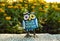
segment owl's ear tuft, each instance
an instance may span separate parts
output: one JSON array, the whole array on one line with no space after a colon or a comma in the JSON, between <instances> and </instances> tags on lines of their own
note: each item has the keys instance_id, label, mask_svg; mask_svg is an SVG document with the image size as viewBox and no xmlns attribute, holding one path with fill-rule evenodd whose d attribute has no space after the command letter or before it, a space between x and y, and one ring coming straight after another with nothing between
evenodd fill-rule
<instances>
[{"instance_id":1,"label":"owl's ear tuft","mask_svg":"<svg viewBox=\"0 0 60 41\"><path fill-rule=\"evenodd\" d=\"M26 15L27 14L31 14L29 12L25 12L22 14Z\"/></svg>"}]
</instances>

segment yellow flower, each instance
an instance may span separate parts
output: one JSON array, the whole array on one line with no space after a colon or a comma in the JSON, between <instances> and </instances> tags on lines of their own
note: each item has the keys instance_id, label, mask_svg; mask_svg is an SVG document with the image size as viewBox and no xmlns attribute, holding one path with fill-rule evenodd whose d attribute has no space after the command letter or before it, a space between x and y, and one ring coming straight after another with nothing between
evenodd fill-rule
<instances>
[{"instance_id":1,"label":"yellow flower","mask_svg":"<svg viewBox=\"0 0 60 41\"><path fill-rule=\"evenodd\" d=\"M19 2L23 2L23 0L19 0Z\"/></svg>"},{"instance_id":2,"label":"yellow flower","mask_svg":"<svg viewBox=\"0 0 60 41\"><path fill-rule=\"evenodd\" d=\"M58 5L52 5L53 9L55 6L57 9Z\"/></svg>"},{"instance_id":3,"label":"yellow flower","mask_svg":"<svg viewBox=\"0 0 60 41\"><path fill-rule=\"evenodd\" d=\"M44 5L45 3L46 5L46 2L42 0L39 0L40 4Z\"/></svg>"},{"instance_id":4,"label":"yellow flower","mask_svg":"<svg viewBox=\"0 0 60 41\"><path fill-rule=\"evenodd\" d=\"M27 8L29 7L24 7Z\"/></svg>"},{"instance_id":5,"label":"yellow flower","mask_svg":"<svg viewBox=\"0 0 60 41\"><path fill-rule=\"evenodd\" d=\"M56 6L52 5L52 9L53 8Z\"/></svg>"},{"instance_id":6,"label":"yellow flower","mask_svg":"<svg viewBox=\"0 0 60 41\"><path fill-rule=\"evenodd\" d=\"M37 3L34 3L34 5L37 5Z\"/></svg>"},{"instance_id":7,"label":"yellow flower","mask_svg":"<svg viewBox=\"0 0 60 41\"><path fill-rule=\"evenodd\" d=\"M55 8L57 7L53 8L57 11L60 11L60 8Z\"/></svg>"},{"instance_id":8,"label":"yellow flower","mask_svg":"<svg viewBox=\"0 0 60 41\"><path fill-rule=\"evenodd\" d=\"M33 12L35 12L34 8L32 11Z\"/></svg>"},{"instance_id":9,"label":"yellow flower","mask_svg":"<svg viewBox=\"0 0 60 41\"><path fill-rule=\"evenodd\" d=\"M5 12L5 10L4 10L1 8L0 7L0 12Z\"/></svg>"},{"instance_id":10,"label":"yellow flower","mask_svg":"<svg viewBox=\"0 0 60 41\"><path fill-rule=\"evenodd\" d=\"M47 11L48 10L44 10L41 8L39 8L39 11L46 13Z\"/></svg>"},{"instance_id":11,"label":"yellow flower","mask_svg":"<svg viewBox=\"0 0 60 41\"><path fill-rule=\"evenodd\" d=\"M33 3L35 1L33 0L28 0L29 3Z\"/></svg>"},{"instance_id":12,"label":"yellow flower","mask_svg":"<svg viewBox=\"0 0 60 41\"><path fill-rule=\"evenodd\" d=\"M8 8L13 8L13 6L8 6Z\"/></svg>"},{"instance_id":13,"label":"yellow flower","mask_svg":"<svg viewBox=\"0 0 60 41\"><path fill-rule=\"evenodd\" d=\"M20 8L18 6L14 6L13 8Z\"/></svg>"},{"instance_id":14,"label":"yellow flower","mask_svg":"<svg viewBox=\"0 0 60 41\"><path fill-rule=\"evenodd\" d=\"M20 8L21 9L22 8L22 4L15 4L17 5L13 8Z\"/></svg>"},{"instance_id":15,"label":"yellow flower","mask_svg":"<svg viewBox=\"0 0 60 41\"><path fill-rule=\"evenodd\" d=\"M4 18L7 20L11 20L11 17L9 16Z\"/></svg>"},{"instance_id":16,"label":"yellow flower","mask_svg":"<svg viewBox=\"0 0 60 41\"><path fill-rule=\"evenodd\" d=\"M36 7L34 6L30 7L34 9Z\"/></svg>"},{"instance_id":17,"label":"yellow flower","mask_svg":"<svg viewBox=\"0 0 60 41\"><path fill-rule=\"evenodd\" d=\"M20 7L21 9L26 8L21 6L22 7Z\"/></svg>"},{"instance_id":18,"label":"yellow flower","mask_svg":"<svg viewBox=\"0 0 60 41\"><path fill-rule=\"evenodd\" d=\"M33 0L34 3L38 2L36 1L38 0Z\"/></svg>"},{"instance_id":19,"label":"yellow flower","mask_svg":"<svg viewBox=\"0 0 60 41\"><path fill-rule=\"evenodd\" d=\"M34 14L30 14L30 18L33 19L35 19L36 18Z\"/></svg>"},{"instance_id":20,"label":"yellow flower","mask_svg":"<svg viewBox=\"0 0 60 41\"><path fill-rule=\"evenodd\" d=\"M25 4L25 7L28 7L28 4Z\"/></svg>"},{"instance_id":21,"label":"yellow flower","mask_svg":"<svg viewBox=\"0 0 60 41\"><path fill-rule=\"evenodd\" d=\"M7 16L6 12L4 15L5 16Z\"/></svg>"},{"instance_id":22,"label":"yellow flower","mask_svg":"<svg viewBox=\"0 0 60 41\"><path fill-rule=\"evenodd\" d=\"M39 8L39 10L42 10L42 8Z\"/></svg>"},{"instance_id":23,"label":"yellow flower","mask_svg":"<svg viewBox=\"0 0 60 41\"><path fill-rule=\"evenodd\" d=\"M1 6L5 6L4 2L3 4L2 2Z\"/></svg>"},{"instance_id":24,"label":"yellow flower","mask_svg":"<svg viewBox=\"0 0 60 41\"><path fill-rule=\"evenodd\" d=\"M46 10L44 10L45 15L48 11Z\"/></svg>"},{"instance_id":25,"label":"yellow flower","mask_svg":"<svg viewBox=\"0 0 60 41\"><path fill-rule=\"evenodd\" d=\"M20 4L16 4L16 6L23 6Z\"/></svg>"},{"instance_id":26,"label":"yellow flower","mask_svg":"<svg viewBox=\"0 0 60 41\"><path fill-rule=\"evenodd\" d=\"M25 0L24 3L28 3L28 0Z\"/></svg>"},{"instance_id":27,"label":"yellow flower","mask_svg":"<svg viewBox=\"0 0 60 41\"><path fill-rule=\"evenodd\" d=\"M45 8L48 8L48 6L45 6Z\"/></svg>"}]
</instances>

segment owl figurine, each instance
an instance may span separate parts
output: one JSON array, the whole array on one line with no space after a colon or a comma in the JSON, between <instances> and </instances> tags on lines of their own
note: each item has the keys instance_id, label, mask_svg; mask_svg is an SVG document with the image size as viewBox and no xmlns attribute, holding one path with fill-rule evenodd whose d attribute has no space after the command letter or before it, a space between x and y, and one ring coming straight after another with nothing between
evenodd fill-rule
<instances>
[{"instance_id":1,"label":"owl figurine","mask_svg":"<svg viewBox=\"0 0 60 41\"><path fill-rule=\"evenodd\" d=\"M23 28L27 31L27 35L25 36L29 37L30 35L29 36L29 31L34 31L34 36L35 34L35 29L38 28L38 22L34 12L28 13L30 12L26 12L25 14L24 12L24 17L23 24Z\"/></svg>"}]
</instances>

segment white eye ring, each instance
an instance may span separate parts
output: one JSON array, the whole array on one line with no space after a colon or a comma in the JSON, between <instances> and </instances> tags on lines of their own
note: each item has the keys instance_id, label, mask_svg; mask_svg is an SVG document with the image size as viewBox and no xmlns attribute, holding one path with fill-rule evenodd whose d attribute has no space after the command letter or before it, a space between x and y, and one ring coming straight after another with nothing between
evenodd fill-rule
<instances>
[{"instance_id":1,"label":"white eye ring","mask_svg":"<svg viewBox=\"0 0 60 41\"><path fill-rule=\"evenodd\" d=\"M24 20L28 20L29 19L29 15L24 15Z\"/></svg>"},{"instance_id":2,"label":"white eye ring","mask_svg":"<svg viewBox=\"0 0 60 41\"><path fill-rule=\"evenodd\" d=\"M30 18L33 19L37 18L36 17L34 14L30 14Z\"/></svg>"}]
</instances>

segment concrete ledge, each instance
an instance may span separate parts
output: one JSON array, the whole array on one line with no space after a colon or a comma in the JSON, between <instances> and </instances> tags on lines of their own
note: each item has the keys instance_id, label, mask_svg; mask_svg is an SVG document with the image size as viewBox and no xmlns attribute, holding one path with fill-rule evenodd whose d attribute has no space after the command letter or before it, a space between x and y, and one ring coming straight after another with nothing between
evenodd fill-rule
<instances>
[{"instance_id":1,"label":"concrete ledge","mask_svg":"<svg viewBox=\"0 0 60 41\"><path fill-rule=\"evenodd\" d=\"M25 38L24 36L27 34L0 34L0 41L60 41L60 34L53 35L46 33L48 34L35 34L39 37L34 38L34 37ZM32 35L34 34L29 34Z\"/></svg>"}]
</instances>

